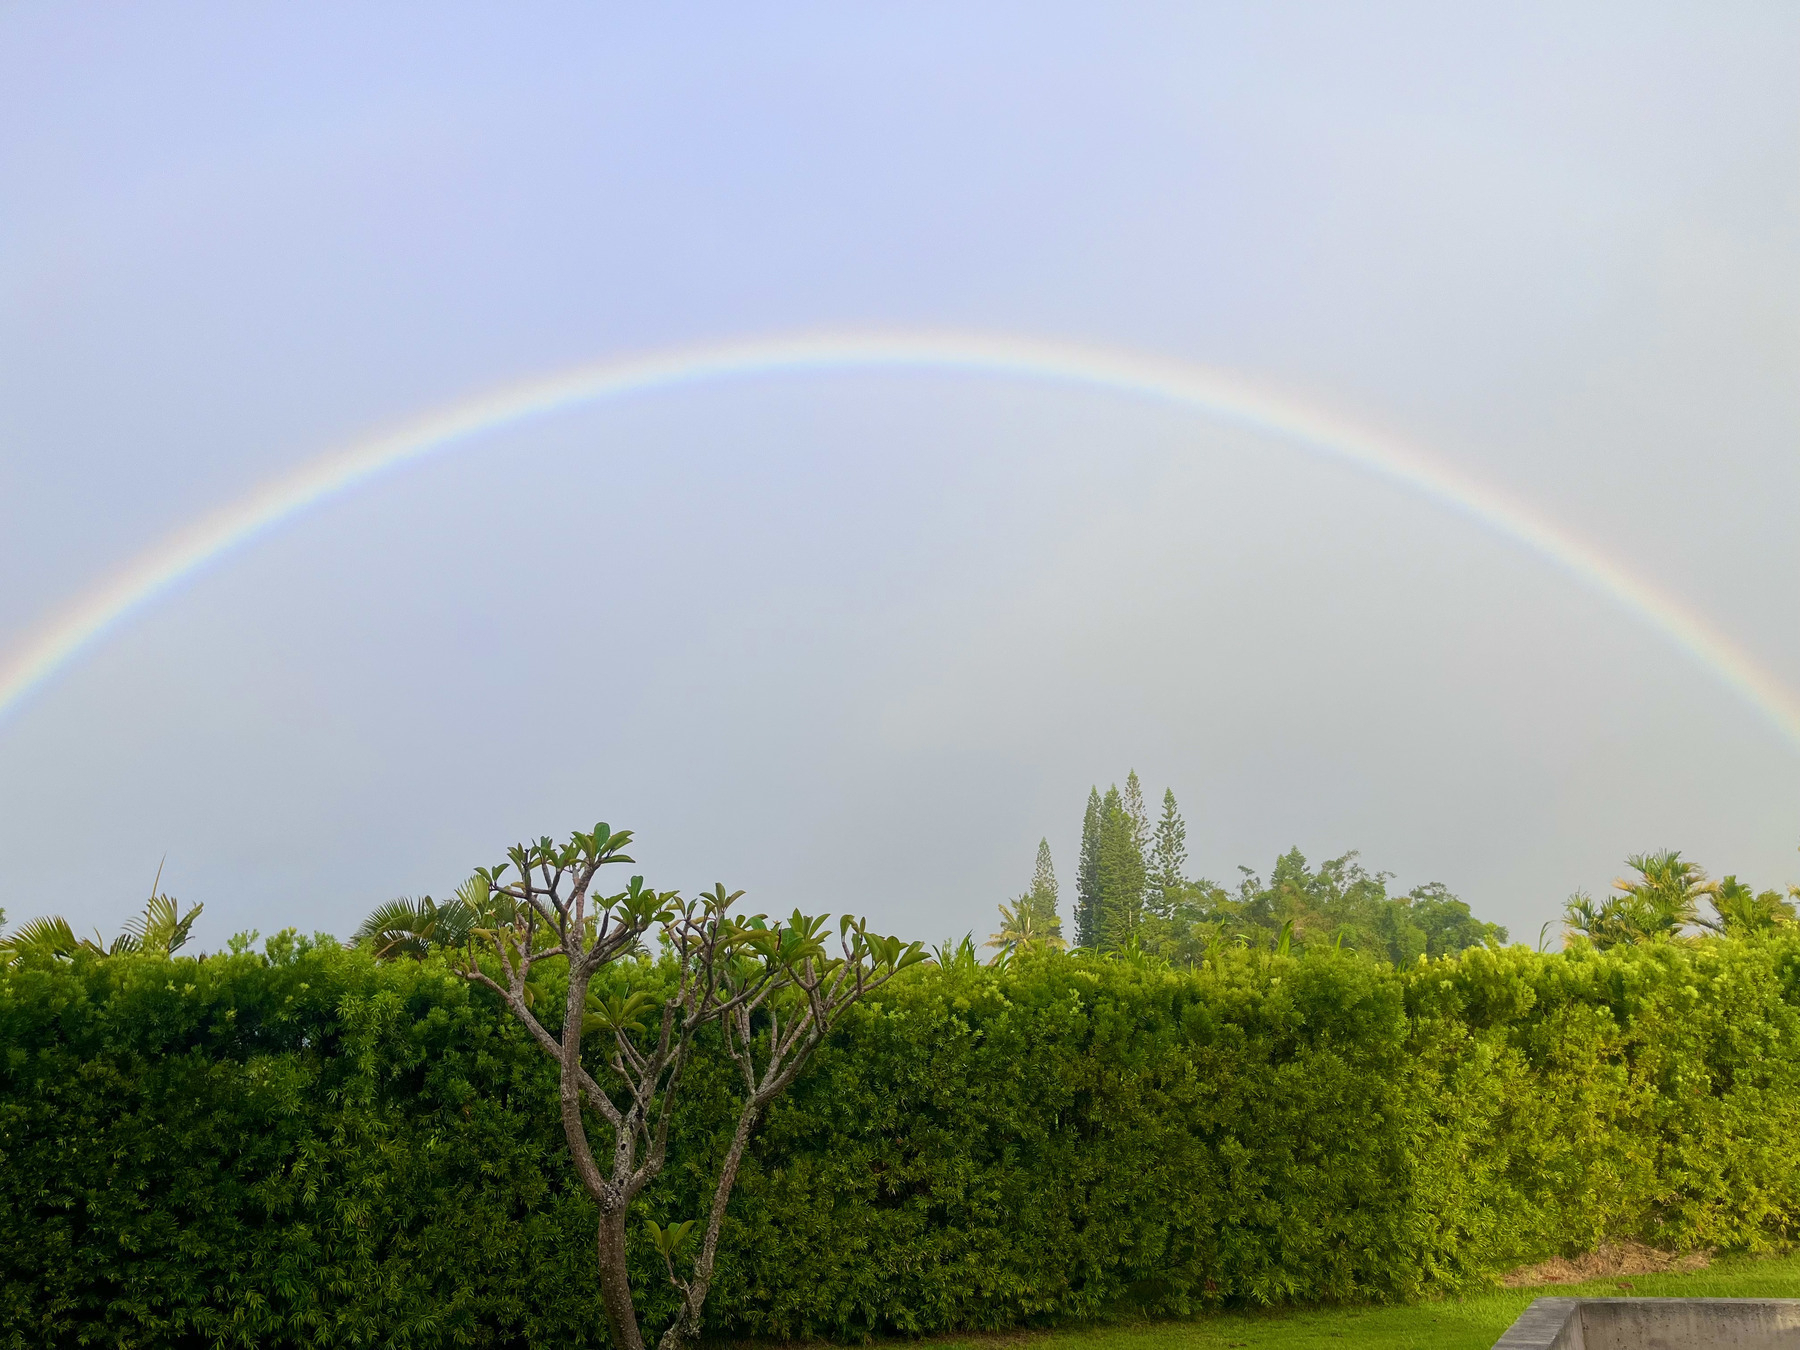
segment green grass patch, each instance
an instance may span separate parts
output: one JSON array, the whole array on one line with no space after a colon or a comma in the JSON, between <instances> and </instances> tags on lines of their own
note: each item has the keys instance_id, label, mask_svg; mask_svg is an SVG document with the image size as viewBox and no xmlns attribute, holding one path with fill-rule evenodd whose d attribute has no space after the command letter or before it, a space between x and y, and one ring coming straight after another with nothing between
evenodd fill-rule
<instances>
[{"instance_id":1,"label":"green grass patch","mask_svg":"<svg viewBox=\"0 0 1800 1350\"><path fill-rule=\"evenodd\" d=\"M933 1339L934 1350L993 1350L1012 1345L1024 1350L1350 1350L1354 1347L1381 1347L1386 1350L1486 1350L1535 1298L1547 1296L1636 1297L1800 1297L1800 1254L1778 1257L1727 1257L1698 1272L1605 1278L1581 1284L1514 1289L1458 1300L1434 1301L1405 1306L1318 1308L1215 1313L1188 1320L1117 1324L1002 1336Z\"/></svg>"}]
</instances>

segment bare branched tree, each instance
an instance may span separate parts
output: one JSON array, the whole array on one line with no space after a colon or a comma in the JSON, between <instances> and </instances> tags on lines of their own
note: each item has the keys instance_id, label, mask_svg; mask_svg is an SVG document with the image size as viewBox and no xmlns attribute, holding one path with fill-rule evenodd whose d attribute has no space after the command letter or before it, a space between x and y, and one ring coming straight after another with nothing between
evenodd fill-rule
<instances>
[{"instance_id":1,"label":"bare branched tree","mask_svg":"<svg viewBox=\"0 0 1800 1350\"><path fill-rule=\"evenodd\" d=\"M721 1167L690 1278L679 1277L675 1258L700 1221L646 1226L682 1299L679 1313L661 1338L661 1350L678 1350L698 1333L728 1199L754 1128L774 1098L789 1086L846 1008L924 956L918 945L869 933L864 922L845 917L837 927L838 956L827 952L827 919L798 913L783 922L731 914L740 895L719 886L692 899L646 888L640 875L613 896L592 894L602 867L633 861L623 852L632 835L600 825L560 846L547 838L511 849L508 864L479 870L458 896L474 917L468 946L454 964L465 978L493 989L559 1068L561 1122L577 1174L599 1211L597 1254L600 1288L615 1346L622 1350L645 1348L626 1267L629 1206L663 1169L682 1076L703 1028L716 1024L742 1078L745 1092L732 1142ZM608 965L640 951L654 929L665 946L674 977L660 997L641 989L598 995L592 983ZM568 981L561 1017L554 1030L539 1014L538 968L566 970Z\"/></svg>"}]
</instances>

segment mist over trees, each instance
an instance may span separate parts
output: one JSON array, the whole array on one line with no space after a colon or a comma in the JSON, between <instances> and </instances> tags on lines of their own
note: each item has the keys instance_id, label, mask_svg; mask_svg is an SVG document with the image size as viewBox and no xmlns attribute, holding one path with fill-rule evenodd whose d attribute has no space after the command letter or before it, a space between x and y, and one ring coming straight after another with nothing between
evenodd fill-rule
<instances>
[{"instance_id":1,"label":"mist over trees","mask_svg":"<svg viewBox=\"0 0 1800 1350\"><path fill-rule=\"evenodd\" d=\"M1221 945L1274 946L1285 934L1290 947L1339 946L1398 963L1508 940L1506 928L1480 920L1441 883L1427 883L1400 895L1389 895L1390 873L1368 871L1354 851L1313 866L1297 847L1277 859L1267 879L1244 867L1235 888L1187 875L1187 828L1172 790L1164 789L1159 816L1152 826L1141 780L1133 770L1122 787L1091 788L1084 814L1074 902L1075 946L1099 953L1136 951L1190 963ZM1047 843L1040 843L1036 877L1050 879L1046 892L1035 879L1031 896L1057 896Z\"/></svg>"}]
</instances>

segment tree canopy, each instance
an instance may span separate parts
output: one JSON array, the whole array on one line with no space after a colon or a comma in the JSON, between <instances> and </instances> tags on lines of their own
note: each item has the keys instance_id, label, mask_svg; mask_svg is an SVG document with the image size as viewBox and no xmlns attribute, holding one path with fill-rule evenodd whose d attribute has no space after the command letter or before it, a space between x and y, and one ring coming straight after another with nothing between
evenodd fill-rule
<instances>
[{"instance_id":1,"label":"tree canopy","mask_svg":"<svg viewBox=\"0 0 1800 1350\"><path fill-rule=\"evenodd\" d=\"M1389 873L1368 871L1354 851L1313 866L1297 847L1277 859L1267 879L1245 867L1234 890L1187 874L1187 828L1172 790L1164 789L1161 815L1152 829L1139 776L1132 770L1124 788L1090 789L1084 820L1075 909L1077 946L1095 952L1137 951L1190 962L1218 943L1272 948L1284 941L1292 948L1323 945L1352 948L1398 963L1508 940L1504 927L1481 921L1442 883L1427 883L1398 896L1388 893Z\"/></svg>"}]
</instances>

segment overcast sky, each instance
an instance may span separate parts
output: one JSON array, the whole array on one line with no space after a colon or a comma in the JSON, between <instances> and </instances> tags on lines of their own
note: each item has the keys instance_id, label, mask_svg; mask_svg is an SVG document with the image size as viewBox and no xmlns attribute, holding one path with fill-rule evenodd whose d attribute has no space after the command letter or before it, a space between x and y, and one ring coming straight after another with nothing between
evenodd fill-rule
<instances>
[{"instance_id":1,"label":"overcast sky","mask_svg":"<svg viewBox=\"0 0 1800 1350\"><path fill-rule=\"evenodd\" d=\"M1099 343L1227 368L1394 433L1518 497L1714 621L1792 688L1800 681L1800 11L1789 5L1279 5L8 5L0 18L0 649L9 647L170 532L368 429L576 361L794 328L945 326ZM1800 752L1686 652L1544 559L1421 497L1278 442L1112 395L962 376L859 374L741 380L595 407L488 437L306 513L153 605L0 723L0 906L118 930L167 854L164 888L205 905L204 946L242 928L348 931L377 900L450 888L517 838L610 822L639 831L642 869L661 887L744 886L760 908L853 909L912 937L988 932L1048 835L1069 904L1083 798L1136 767L1153 796L1172 786L1188 820L1193 873L1229 882L1295 844L1316 860L1354 849L1405 887L1437 879L1528 941L1574 888L1605 889L1627 852L1666 845L1763 886L1800 880Z\"/></svg>"}]
</instances>

